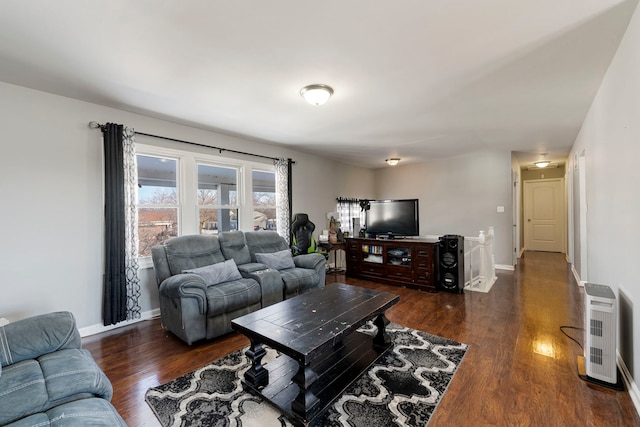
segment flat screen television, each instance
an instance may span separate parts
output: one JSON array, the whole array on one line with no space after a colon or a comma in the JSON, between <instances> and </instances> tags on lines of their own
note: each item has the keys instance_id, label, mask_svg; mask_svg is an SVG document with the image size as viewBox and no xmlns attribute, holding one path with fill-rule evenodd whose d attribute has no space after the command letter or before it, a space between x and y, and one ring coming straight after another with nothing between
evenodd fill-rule
<instances>
[{"instance_id":1,"label":"flat screen television","mask_svg":"<svg viewBox=\"0 0 640 427\"><path fill-rule=\"evenodd\" d=\"M369 208L366 212L366 217L365 221L367 233L380 237L395 238L409 236L419 236L419 222L418 199L406 199L402 200L373 200L369 201Z\"/></svg>"}]
</instances>

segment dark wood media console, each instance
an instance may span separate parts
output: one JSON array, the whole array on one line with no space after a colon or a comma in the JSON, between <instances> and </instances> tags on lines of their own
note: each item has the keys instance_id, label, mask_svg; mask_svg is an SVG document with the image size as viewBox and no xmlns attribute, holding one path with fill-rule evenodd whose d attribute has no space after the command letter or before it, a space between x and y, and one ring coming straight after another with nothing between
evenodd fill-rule
<instances>
[{"instance_id":1,"label":"dark wood media console","mask_svg":"<svg viewBox=\"0 0 640 427\"><path fill-rule=\"evenodd\" d=\"M410 287L432 292L436 292L435 248L438 240L420 239L393 239L347 238L346 243L346 259L347 265L346 276L381 282L387 284Z\"/></svg>"}]
</instances>

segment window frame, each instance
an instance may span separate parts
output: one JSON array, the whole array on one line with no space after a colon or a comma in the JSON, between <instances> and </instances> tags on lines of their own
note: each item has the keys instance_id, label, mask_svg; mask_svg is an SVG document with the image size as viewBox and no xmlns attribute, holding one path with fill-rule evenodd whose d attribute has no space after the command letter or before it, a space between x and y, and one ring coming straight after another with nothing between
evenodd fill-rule
<instances>
[{"instance_id":1,"label":"window frame","mask_svg":"<svg viewBox=\"0 0 640 427\"><path fill-rule=\"evenodd\" d=\"M252 226L253 224L253 212L255 211L256 207L261 208L276 209L276 221L277 219L277 202L276 181L277 180L276 175L275 167L272 168L272 170L268 170L255 167L251 169L251 177L252 181L250 189L250 193L249 198L251 203L252 209L251 211L252 215ZM253 202L254 187L253 182L253 172L268 173L272 173L274 176L274 189L273 193L276 195L276 199L273 206L269 205L269 206L254 205Z\"/></svg>"},{"instance_id":2,"label":"window frame","mask_svg":"<svg viewBox=\"0 0 640 427\"><path fill-rule=\"evenodd\" d=\"M175 161L176 171L175 169L176 177L176 185L175 189L176 193L176 205L145 204L141 204L139 200L136 199L136 209L139 217L140 208L163 208L176 209L176 219L177 235L180 235L181 231L181 218L182 214L181 203L181 194L182 190L178 184L182 166L179 158L169 153L165 153L161 154L157 152L153 154L150 154L146 152L135 152L136 160L138 156L152 157L160 159L166 159ZM151 256L139 256L138 258L140 264L140 260L151 259ZM140 180L138 176L138 183ZM139 232L138 237L139 239ZM139 241L138 246L139 248Z\"/></svg>"},{"instance_id":3,"label":"window frame","mask_svg":"<svg viewBox=\"0 0 640 427\"><path fill-rule=\"evenodd\" d=\"M238 211L237 226L237 230L241 230L241 220L240 218L241 214L243 186L242 171L243 168L236 165L223 164L219 163L214 163L209 160L205 161L196 158L195 168L196 178L195 194L194 192L196 208L196 220L198 225L197 234L201 234L200 221L200 211L203 209L234 209ZM236 204L222 204L219 199L216 205L202 205L198 203L198 191L200 190L198 178L199 174L199 166L205 166L218 167L228 169L232 169L236 171L235 183L236 187Z\"/></svg>"},{"instance_id":4,"label":"window frame","mask_svg":"<svg viewBox=\"0 0 640 427\"><path fill-rule=\"evenodd\" d=\"M199 225L200 219L197 195L198 185L198 164L202 164L237 169L237 205L232 206L238 209L237 229L243 231L253 231L253 185L252 174L253 170L265 172L276 172L275 165L271 163L264 163L225 157L194 151L163 147L142 143L136 143L136 155L160 157L173 159L177 161L176 190L178 194L178 236L192 234L200 234ZM150 256L139 257L139 268L152 268L153 264ZM232 205L224 205L228 207Z\"/></svg>"}]
</instances>

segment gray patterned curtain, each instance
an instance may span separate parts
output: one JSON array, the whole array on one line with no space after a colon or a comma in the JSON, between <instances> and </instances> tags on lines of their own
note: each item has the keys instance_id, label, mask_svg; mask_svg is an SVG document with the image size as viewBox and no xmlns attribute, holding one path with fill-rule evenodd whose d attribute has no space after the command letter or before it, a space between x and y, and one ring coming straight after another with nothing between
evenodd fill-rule
<instances>
[{"instance_id":1,"label":"gray patterned curtain","mask_svg":"<svg viewBox=\"0 0 640 427\"><path fill-rule=\"evenodd\" d=\"M353 198L343 198L341 197L337 199L337 210L339 214L339 220L341 224L341 228L343 232L348 231L353 236L358 236L360 229L365 226L365 210L360 206L361 199ZM359 219L359 228L357 230L353 228L355 218Z\"/></svg>"},{"instance_id":2,"label":"gray patterned curtain","mask_svg":"<svg viewBox=\"0 0 640 427\"><path fill-rule=\"evenodd\" d=\"M290 245L291 205L292 207L291 194L291 170L292 160L281 158L275 161L276 183L276 215L277 231Z\"/></svg>"},{"instance_id":3,"label":"gray patterned curtain","mask_svg":"<svg viewBox=\"0 0 640 427\"><path fill-rule=\"evenodd\" d=\"M123 130L124 174L125 198L125 262L127 297L127 320L137 319L141 318L141 309L139 303L141 294L138 273L139 268L138 259L138 211L137 207L138 185L137 166L135 144L135 133L133 129L125 127Z\"/></svg>"},{"instance_id":4,"label":"gray patterned curtain","mask_svg":"<svg viewBox=\"0 0 640 427\"><path fill-rule=\"evenodd\" d=\"M134 131L118 124L108 123L102 127L103 137L105 181L105 264L103 298L103 317L105 327L129 319L140 318L141 310L139 305L140 289L138 274L137 251L137 211L136 207L137 187L137 169L135 161Z\"/></svg>"}]
</instances>

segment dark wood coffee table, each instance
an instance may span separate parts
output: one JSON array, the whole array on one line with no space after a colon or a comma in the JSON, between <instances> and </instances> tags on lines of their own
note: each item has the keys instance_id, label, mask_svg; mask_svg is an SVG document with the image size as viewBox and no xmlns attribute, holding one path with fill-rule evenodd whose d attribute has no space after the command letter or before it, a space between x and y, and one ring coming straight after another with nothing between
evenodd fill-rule
<instances>
[{"instance_id":1,"label":"dark wood coffee table","mask_svg":"<svg viewBox=\"0 0 640 427\"><path fill-rule=\"evenodd\" d=\"M399 296L390 293L338 283L334 283L281 302L233 320L231 327L247 336L252 342L246 354L252 362L252 367L245 373L243 384L246 389L262 396L300 424L306 425L319 415L356 379L372 365L392 344L385 328L389 322L384 315L385 311L399 301ZM260 363L266 353L263 344L279 351L283 354L266 366ZM372 318L378 329L375 336L355 331Z\"/></svg>"}]
</instances>

